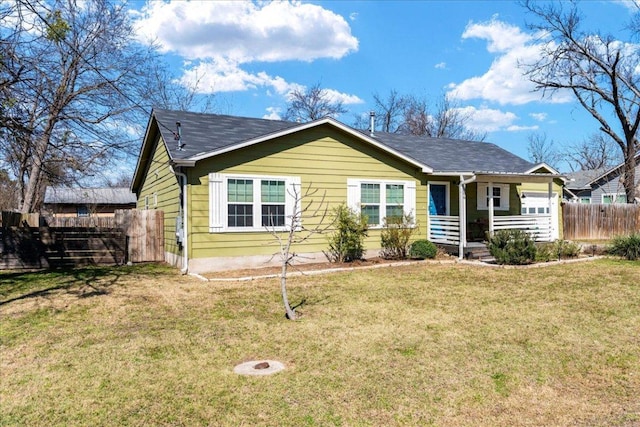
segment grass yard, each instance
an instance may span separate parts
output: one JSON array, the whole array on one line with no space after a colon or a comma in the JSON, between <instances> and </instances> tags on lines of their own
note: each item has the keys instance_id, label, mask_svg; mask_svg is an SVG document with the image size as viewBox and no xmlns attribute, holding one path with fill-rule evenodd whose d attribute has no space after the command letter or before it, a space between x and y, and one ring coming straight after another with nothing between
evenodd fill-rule
<instances>
[{"instance_id":1,"label":"grass yard","mask_svg":"<svg viewBox=\"0 0 640 427\"><path fill-rule=\"evenodd\" d=\"M640 426L640 262L604 260L531 269L498 269L450 264L424 264L289 279L292 304L304 301L299 322L286 321L281 305L278 279L231 283L205 283L159 266L84 269L65 273L0 273L0 425L63 426L169 425L174 426L377 426L402 425L473 426ZM234 366L244 361L275 358L287 365L285 370L272 376L250 377L233 374Z\"/></svg>"}]
</instances>

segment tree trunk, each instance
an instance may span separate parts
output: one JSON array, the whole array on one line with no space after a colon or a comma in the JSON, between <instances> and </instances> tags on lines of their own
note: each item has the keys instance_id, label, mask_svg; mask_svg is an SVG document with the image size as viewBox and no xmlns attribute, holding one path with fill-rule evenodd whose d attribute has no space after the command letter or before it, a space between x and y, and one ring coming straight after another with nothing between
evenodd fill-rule
<instances>
[{"instance_id":1,"label":"tree trunk","mask_svg":"<svg viewBox=\"0 0 640 427\"><path fill-rule=\"evenodd\" d=\"M633 140L628 142L625 157L623 172L623 184L625 191L627 203L635 203L636 193L635 171L636 165L636 159L637 149Z\"/></svg>"},{"instance_id":2,"label":"tree trunk","mask_svg":"<svg viewBox=\"0 0 640 427\"><path fill-rule=\"evenodd\" d=\"M281 280L281 292L286 313L286 317L290 320L295 320L296 316L295 312L291 307L289 303L288 298L286 286L287 276L288 258L288 254L287 252L285 260L282 265Z\"/></svg>"}]
</instances>

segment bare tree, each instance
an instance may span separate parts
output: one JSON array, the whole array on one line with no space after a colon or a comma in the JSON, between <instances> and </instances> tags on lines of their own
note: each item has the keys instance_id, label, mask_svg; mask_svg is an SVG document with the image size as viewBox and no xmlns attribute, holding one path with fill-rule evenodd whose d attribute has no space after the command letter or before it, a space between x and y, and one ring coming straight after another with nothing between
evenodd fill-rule
<instances>
[{"instance_id":1,"label":"bare tree","mask_svg":"<svg viewBox=\"0 0 640 427\"><path fill-rule=\"evenodd\" d=\"M325 192L318 203L312 198L317 195L319 189L312 189L311 183L303 193L301 188L295 185L287 190L294 200L294 210L287 220L286 232L279 232L273 227L267 227L274 238L274 242L279 245L279 251L273 256L279 256L281 264L280 286L286 317L291 320L295 320L297 316L289 301L287 290L287 276L289 267L295 267L294 262L302 256L294 251L295 247L303 244L315 235L324 233L333 225L325 223L328 212L328 208L325 202ZM309 228L306 224L312 224Z\"/></svg>"},{"instance_id":2,"label":"bare tree","mask_svg":"<svg viewBox=\"0 0 640 427\"><path fill-rule=\"evenodd\" d=\"M640 80L636 69L640 61L640 51L636 45L622 42L612 35L596 32L586 32L581 29L582 17L575 2L567 3L562 2L542 3L526 0L524 5L540 22L531 26L551 38L546 40L539 60L533 64L528 64L527 74L538 90L553 92L560 90L568 90L573 94L581 106L599 123L601 131L614 140L621 150L624 163L623 171L625 192L628 203L633 203L636 197L635 176L635 163L640 143L637 136L640 123Z\"/></svg>"},{"instance_id":3,"label":"bare tree","mask_svg":"<svg viewBox=\"0 0 640 427\"><path fill-rule=\"evenodd\" d=\"M210 113L218 109L215 94L211 93L206 93L208 88L202 88L202 82L203 76L199 76L194 82L188 83L180 82L177 77L165 63L154 63L151 70L152 79L158 84L146 86L148 93L142 93L140 97L145 100L149 105L166 109L170 109L188 111L198 111L204 113Z\"/></svg>"},{"instance_id":4,"label":"bare tree","mask_svg":"<svg viewBox=\"0 0 640 427\"><path fill-rule=\"evenodd\" d=\"M577 144L572 145L568 147L565 152L565 157L572 170L584 170L607 169L611 168L622 162L622 158L617 148L615 141L603 133L595 133L588 138Z\"/></svg>"},{"instance_id":5,"label":"bare tree","mask_svg":"<svg viewBox=\"0 0 640 427\"><path fill-rule=\"evenodd\" d=\"M58 184L63 180L73 179L73 175L86 176L99 165L117 156L128 152L135 155L138 136L128 132L131 126L139 124L141 115L149 114L136 100L141 88L149 83L148 66L154 55L153 50L135 43L135 34L125 5L104 0L85 1L81 3L71 0L42 1L18 0L8 16L16 23L8 40L15 59L4 65L11 69L2 75L20 72L20 79L6 88L12 102L5 115L12 117L11 128L5 131L0 149L11 162L11 171L17 180L20 194L20 211L27 212L37 209L47 183Z\"/></svg>"},{"instance_id":6,"label":"bare tree","mask_svg":"<svg viewBox=\"0 0 640 427\"><path fill-rule=\"evenodd\" d=\"M436 138L446 138L467 140L482 141L486 138L486 134L474 131L468 127L469 122L471 118L469 114L465 113L458 105L445 95L443 95L436 101L434 106L430 108L426 100L413 97L408 98L404 114L404 124L400 128L400 132L414 135L431 137Z\"/></svg>"},{"instance_id":7,"label":"bare tree","mask_svg":"<svg viewBox=\"0 0 640 427\"><path fill-rule=\"evenodd\" d=\"M545 163L554 168L558 169L558 163L561 159L561 155L556 148L553 140L548 140L546 133L534 132L527 136L528 143L527 148L529 158L534 164Z\"/></svg>"},{"instance_id":8,"label":"bare tree","mask_svg":"<svg viewBox=\"0 0 640 427\"><path fill-rule=\"evenodd\" d=\"M486 138L486 134L469 129L470 115L465 113L461 107L443 94L432 106L425 98L421 98L414 95L401 95L395 90L391 90L385 99L377 93L373 95L375 105L376 123L376 131L442 138L460 139L482 141ZM369 125L362 117L358 117L354 126L361 129L367 129Z\"/></svg>"},{"instance_id":9,"label":"bare tree","mask_svg":"<svg viewBox=\"0 0 640 427\"><path fill-rule=\"evenodd\" d=\"M395 133L399 131L404 122L405 115L405 111L407 108L410 100L408 96L399 95L396 90L390 90L389 94L384 98L377 93L373 95L374 103L374 110L376 117L376 125L380 131L384 132Z\"/></svg>"},{"instance_id":10,"label":"bare tree","mask_svg":"<svg viewBox=\"0 0 640 427\"><path fill-rule=\"evenodd\" d=\"M334 117L347 112L341 101L332 99L328 92L320 87L320 83L317 83L305 90L297 89L291 92L289 104L286 112L283 118L286 120L301 122L313 121L325 117Z\"/></svg>"}]
</instances>

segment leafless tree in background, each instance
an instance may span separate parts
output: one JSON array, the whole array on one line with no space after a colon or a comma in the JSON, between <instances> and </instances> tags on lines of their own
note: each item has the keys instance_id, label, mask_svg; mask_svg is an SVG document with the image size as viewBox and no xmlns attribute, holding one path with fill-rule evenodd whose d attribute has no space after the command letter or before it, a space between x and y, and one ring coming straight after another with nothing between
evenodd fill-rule
<instances>
[{"instance_id":1,"label":"leafless tree in background","mask_svg":"<svg viewBox=\"0 0 640 427\"><path fill-rule=\"evenodd\" d=\"M547 139L546 133L535 132L528 135L527 139L528 141L527 148L529 160L535 164L544 163L558 170L558 165L562 157L561 153L557 149L553 140Z\"/></svg>"},{"instance_id":2,"label":"leafless tree in background","mask_svg":"<svg viewBox=\"0 0 640 427\"><path fill-rule=\"evenodd\" d=\"M300 122L306 122L316 120L325 117L336 117L340 114L348 112L344 107L342 102L331 98L330 94L324 89L320 88L320 83L317 83L305 90L299 89L294 90L290 95L290 100L285 114L283 118L285 120Z\"/></svg>"},{"instance_id":3,"label":"leafless tree in background","mask_svg":"<svg viewBox=\"0 0 640 427\"><path fill-rule=\"evenodd\" d=\"M472 130L468 127L471 117L456 104L443 94L432 107L425 98L420 98L414 95L401 95L395 90L391 90L385 98L377 93L373 95L375 105L374 110L376 117L376 130L384 132L439 138L445 138L482 141L486 138L486 134ZM357 117L353 127L364 130L369 128L369 121L363 117Z\"/></svg>"},{"instance_id":4,"label":"leafless tree in background","mask_svg":"<svg viewBox=\"0 0 640 427\"><path fill-rule=\"evenodd\" d=\"M572 170L584 170L607 169L614 167L622 162L622 157L620 152L617 148L617 143L604 133L596 133L579 143L571 145L565 150L565 158L567 162Z\"/></svg>"},{"instance_id":5,"label":"leafless tree in background","mask_svg":"<svg viewBox=\"0 0 640 427\"><path fill-rule=\"evenodd\" d=\"M533 64L525 64L528 68L527 74L538 90L552 93L561 90L569 90L579 103L598 123L602 132L615 141L621 151L624 163L623 172L625 193L629 203L633 203L636 197L635 174L635 158L639 151L638 128L640 124L640 75L636 72L640 59L640 51L637 45L620 41L618 37L596 31L585 31L581 28L582 18L576 2L538 2L526 0L523 6L538 20L530 26L545 35L541 58ZM633 31L632 38L637 37L640 31L638 15L629 27Z\"/></svg>"}]
</instances>

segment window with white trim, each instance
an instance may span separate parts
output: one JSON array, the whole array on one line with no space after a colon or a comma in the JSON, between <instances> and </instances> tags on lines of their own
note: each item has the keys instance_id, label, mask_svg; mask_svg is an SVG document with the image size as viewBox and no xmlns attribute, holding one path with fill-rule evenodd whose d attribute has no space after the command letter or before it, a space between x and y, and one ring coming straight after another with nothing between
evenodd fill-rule
<instances>
[{"instance_id":1,"label":"window with white trim","mask_svg":"<svg viewBox=\"0 0 640 427\"><path fill-rule=\"evenodd\" d=\"M88 217L89 215L89 208L85 205L79 205L77 208L77 216L80 217Z\"/></svg>"},{"instance_id":2,"label":"window with white trim","mask_svg":"<svg viewBox=\"0 0 640 427\"><path fill-rule=\"evenodd\" d=\"M377 227L382 225L385 218L399 218L404 214L408 214L415 215L415 193L416 189L415 182L411 181L393 181L371 180L347 179L348 193L347 201L350 208L367 216L369 226L373 227Z\"/></svg>"},{"instance_id":3,"label":"window with white trim","mask_svg":"<svg viewBox=\"0 0 640 427\"><path fill-rule=\"evenodd\" d=\"M584 204L591 204L592 198L588 196L582 196L580 197L579 198L579 203Z\"/></svg>"},{"instance_id":4,"label":"window with white trim","mask_svg":"<svg viewBox=\"0 0 640 427\"><path fill-rule=\"evenodd\" d=\"M296 198L295 194L300 192L300 177L290 177L213 174L209 175L210 205L210 232L254 231L277 230L285 230L288 225L287 219L294 215Z\"/></svg>"},{"instance_id":5,"label":"window with white trim","mask_svg":"<svg viewBox=\"0 0 640 427\"><path fill-rule=\"evenodd\" d=\"M509 196L510 184L492 184L493 190L493 202L494 210L505 211L509 211ZM478 183L477 210L488 210L489 202L489 187L488 183Z\"/></svg>"},{"instance_id":6,"label":"window with white trim","mask_svg":"<svg viewBox=\"0 0 640 427\"><path fill-rule=\"evenodd\" d=\"M628 202L627 201L626 194L618 193L611 193L609 194L603 194L602 197L602 204L624 203Z\"/></svg>"}]
</instances>

